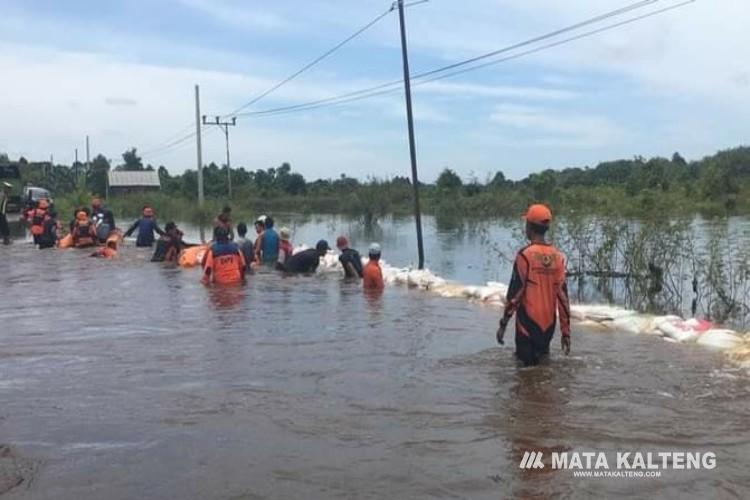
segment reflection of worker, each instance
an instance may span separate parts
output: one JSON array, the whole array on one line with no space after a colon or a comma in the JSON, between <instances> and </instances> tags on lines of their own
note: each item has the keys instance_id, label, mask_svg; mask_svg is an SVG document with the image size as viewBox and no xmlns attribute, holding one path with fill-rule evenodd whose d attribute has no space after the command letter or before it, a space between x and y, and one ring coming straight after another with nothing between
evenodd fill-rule
<instances>
[{"instance_id":1,"label":"reflection of worker","mask_svg":"<svg viewBox=\"0 0 750 500\"><path fill-rule=\"evenodd\" d=\"M525 214L526 226L526 235L531 243L520 251L515 260L511 282L507 294L507 305L497 333L497 341L502 344L507 325L512 316L516 312L516 355L527 366L537 364L542 357L548 354L550 343L554 333L558 312L560 317L561 338L562 348L567 355L570 350L570 321L564 257L555 247L544 241L552 219L551 211L545 205L531 205Z\"/></svg>"},{"instance_id":2,"label":"reflection of worker","mask_svg":"<svg viewBox=\"0 0 750 500\"><path fill-rule=\"evenodd\" d=\"M7 219L7 205L9 200L10 190L13 186L7 182L2 182L2 189L0 192L0 237L2 237L3 244L6 245L10 244L10 231Z\"/></svg>"}]
</instances>

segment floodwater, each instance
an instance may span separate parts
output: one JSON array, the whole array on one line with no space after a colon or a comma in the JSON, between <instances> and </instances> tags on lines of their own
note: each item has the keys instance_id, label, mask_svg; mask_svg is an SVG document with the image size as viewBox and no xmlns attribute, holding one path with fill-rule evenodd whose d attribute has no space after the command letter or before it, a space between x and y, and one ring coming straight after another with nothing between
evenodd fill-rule
<instances>
[{"instance_id":1,"label":"floodwater","mask_svg":"<svg viewBox=\"0 0 750 500\"><path fill-rule=\"evenodd\" d=\"M512 340L503 348L493 342L499 311L456 299L444 299L415 290L389 286L382 295L366 296L359 287L331 275L285 278L271 272L256 273L245 288L207 289L199 284L199 271L171 269L148 262L149 254L127 246L116 261L93 260L80 251L37 251L19 240L0 250L0 446L0 493L12 499L64 499L457 498L747 498L750 494L750 377L728 364L721 355L696 346L671 344L651 336L595 332L574 328L573 351L568 358L559 354L557 337L549 364L520 370L512 358ZM572 471L518 468L525 451L715 452L718 466L711 470L666 470L660 478L574 478ZM294 223L297 244L351 230L356 246L364 249L372 237L384 241L384 257L394 264L407 264L412 257L408 222L393 223L370 235L337 219L311 218ZM486 254L467 236L462 245L451 245L459 237L426 221L430 268L448 277L485 276Z\"/></svg>"}]
</instances>

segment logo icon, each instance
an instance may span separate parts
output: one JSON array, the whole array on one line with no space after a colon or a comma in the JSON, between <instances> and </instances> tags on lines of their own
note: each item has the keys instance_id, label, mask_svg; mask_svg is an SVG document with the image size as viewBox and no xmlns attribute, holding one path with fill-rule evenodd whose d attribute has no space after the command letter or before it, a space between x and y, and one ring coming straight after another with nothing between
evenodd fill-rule
<instances>
[{"instance_id":1,"label":"logo icon","mask_svg":"<svg viewBox=\"0 0 750 500\"><path fill-rule=\"evenodd\" d=\"M544 465L542 461L543 456L543 452L529 451L525 451L519 466L519 468L524 469L543 469Z\"/></svg>"}]
</instances>

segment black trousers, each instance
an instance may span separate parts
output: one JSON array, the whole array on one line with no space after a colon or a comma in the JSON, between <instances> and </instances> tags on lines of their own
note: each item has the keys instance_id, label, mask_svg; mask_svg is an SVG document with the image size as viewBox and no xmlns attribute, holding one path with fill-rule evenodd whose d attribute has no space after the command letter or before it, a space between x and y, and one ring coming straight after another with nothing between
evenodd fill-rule
<instances>
[{"instance_id":1,"label":"black trousers","mask_svg":"<svg viewBox=\"0 0 750 500\"><path fill-rule=\"evenodd\" d=\"M549 354L549 348L553 335L526 335L516 332L515 340L516 344L516 355L521 362L526 366L533 366L538 364L540 360Z\"/></svg>"},{"instance_id":2,"label":"black trousers","mask_svg":"<svg viewBox=\"0 0 750 500\"><path fill-rule=\"evenodd\" d=\"M10 233L9 227L6 215L4 214L0 214L0 237L5 238L9 237Z\"/></svg>"}]
</instances>

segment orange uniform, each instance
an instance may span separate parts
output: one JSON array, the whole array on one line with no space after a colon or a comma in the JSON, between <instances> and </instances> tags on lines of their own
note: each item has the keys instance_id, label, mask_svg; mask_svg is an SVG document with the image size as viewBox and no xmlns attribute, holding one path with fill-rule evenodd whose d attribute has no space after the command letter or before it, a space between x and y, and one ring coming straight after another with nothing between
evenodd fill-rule
<instances>
[{"instance_id":1,"label":"orange uniform","mask_svg":"<svg viewBox=\"0 0 750 500\"><path fill-rule=\"evenodd\" d=\"M363 268L363 285L364 289L384 289L384 282L381 269L378 261L371 258Z\"/></svg>"},{"instance_id":2,"label":"orange uniform","mask_svg":"<svg viewBox=\"0 0 750 500\"><path fill-rule=\"evenodd\" d=\"M540 356L548 353L549 345L554 333L558 313L560 318L561 334L567 338L570 334L570 314L565 272L565 257L552 245L540 243L532 243L520 251L516 257L510 286L507 295L507 303L503 318L505 324L516 312L516 348L518 356L528 364L535 364Z\"/></svg>"},{"instance_id":3,"label":"orange uniform","mask_svg":"<svg viewBox=\"0 0 750 500\"><path fill-rule=\"evenodd\" d=\"M244 257L238 246L233 243L228 243L222 244L216 243L206 253L204 265L204 275L203 279L204 283L213 282L217 284L229 284L240 283L245 279L246 262Z\"/></svg>"}]
</instances>

